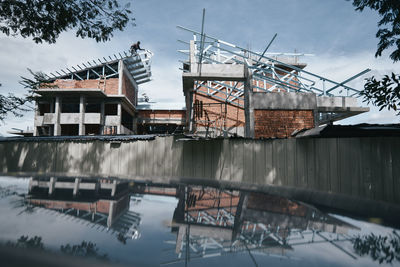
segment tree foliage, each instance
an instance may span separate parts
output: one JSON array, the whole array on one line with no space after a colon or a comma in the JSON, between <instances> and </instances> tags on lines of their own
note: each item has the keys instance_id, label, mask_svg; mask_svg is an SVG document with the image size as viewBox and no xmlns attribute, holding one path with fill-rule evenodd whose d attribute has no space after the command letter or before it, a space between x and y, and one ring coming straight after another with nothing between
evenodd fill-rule
<instances>
[{"instance_id":1,"label":"tree foliage","mask_svg":"<svg viewBox=\"0 0 400 267\"><path fill-rule=\"evenodd\" d=\"M393 46L395 47L395 50L390 54L390 58L395 62L400 60L400 0L353 0L353 6L355 6L357 11L363 11L367 7L378 12L381 17L380 21L378 23L379 28L376 34L376 37L379 38L378 48L375 55L376 57L381 56L383 51Z\"/></svg>"},{"instance_id":2,"label":"tree foliage","mask_svg":"<svg viewBox=\"0 0 400 267\"><path fill-rule=\"evenodd\" d=\"M112 37L115 30L123 30L129 22L135 19L130 17L131 12L129 3L121 7L117 0L2 0L0 3L0 31L7 35L19 35L25 38L31 38L37 43L47 42L48 43L55 43L60 33L72 29L76 29L76 36L84 38L93 38L98 42L103 41L107 41Z\"/></svg>"},{"instance_id":3,"label":"tree foliage","mask_svg":"<svg viewBox=\"0 0 400 267\"><path fill-rule=\"evenodd\" d=\"M21 77L20 84L24 86L27 90L27 92L24 96L20 97L14 94L10 93L7 95L0 94L0 121L4 121L5 117L10 113L17 117L22 117L24 113L33 109L27 105L32 102L33 103L35 90L41 87L51 87L47 84L50 82L46 76L43 72L33 72L30 68L28 70L32 76L32 78Z\"/></svg>"},{"instance_id":4,"label":"tree foliage","mask_svg":"<svg viewBox=\"0 0 400 267\"><path fill-rule=\"evenodd\" d=\"M382 80L376 80L375 77L367 78L367 82L364 86L364 90L360 93L368 104L371 103L376 106L380 107L380 110L387 108L388 110L392 110L399 111L400 115L400 74L396 78L396 74L392 73L391 76L385 75Z\"/></svg>"}]
</instances>

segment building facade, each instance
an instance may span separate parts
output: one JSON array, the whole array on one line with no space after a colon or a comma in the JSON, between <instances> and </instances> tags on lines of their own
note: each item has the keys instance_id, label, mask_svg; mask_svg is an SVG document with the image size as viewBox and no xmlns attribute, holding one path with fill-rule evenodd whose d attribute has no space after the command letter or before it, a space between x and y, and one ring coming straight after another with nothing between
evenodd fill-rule
<instances>
[{"instance_id":1,"label":"building facade","mask_svg":"<svg viewBox=\"0 0 400 267\"><path fill-rule=\"evenodd\" d=\"M79 66L72 71L62 71L65 75L55 75L46 83L42 83L36 91L36 104L34 126L34 136L84 135L136 134L138 95L138 88L139 84L150 81L151 74L150 65L152 53L148 51L139 54L113 56L116 58L105 59L86 63L82 63L83 67Z\"/></svg>"}]
</instances>

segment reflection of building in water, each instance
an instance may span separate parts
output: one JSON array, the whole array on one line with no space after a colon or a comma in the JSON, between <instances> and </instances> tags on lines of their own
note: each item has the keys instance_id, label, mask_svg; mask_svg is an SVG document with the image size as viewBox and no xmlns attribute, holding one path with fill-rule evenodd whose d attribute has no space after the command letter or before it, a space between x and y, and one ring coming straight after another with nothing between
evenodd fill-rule
<instances>
[{"instance_id":1,"label":"reflection of building in water","mask_svg":"<svg viewBox=\"0 0 400 267\"><path fill-rule=\"evenodd\" d=\"M329 243L341 250L349 256L355 258L353 254L341 247L338 243L350 239L349 230L358 228L323 213L312 207L292 201L282 197L257 193L245 192L199 187L185 187L177 191L179 201L173 217L172 231L177 233L175 251L179 258L163 263L166 264L196 258L218 256L223 254L244 251L250 253L264 253L277 255L281 257L289 257L286 251L293 250L293 246L317 243Z\"/></svg>"},{"instance_id":2,"label":"reflection of building in water","mask_svg":"<svg viewBox=\"0 0 400 267\"><path fill-rule=\"evenodd\" d=\"M29 204L34 206L56 211L60 213L80 219L90 225L116 232L118 239L124 242L129 238L137 238L139 235L138 228L141 219L139 214L129 210L130 202L129 186L127 182L121 182L116 180L102 179L56 178L44 178L40 179L36 178L32 178L29 183L29 194L26 199Z\"/></svg>"}]
</instances>

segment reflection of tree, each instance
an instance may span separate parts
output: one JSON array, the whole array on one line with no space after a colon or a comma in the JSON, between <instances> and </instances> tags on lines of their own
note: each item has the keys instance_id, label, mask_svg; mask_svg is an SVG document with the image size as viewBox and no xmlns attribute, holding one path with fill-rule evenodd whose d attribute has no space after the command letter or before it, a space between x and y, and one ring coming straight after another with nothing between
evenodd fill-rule
<instances>
[{"instance_id":1,"label":"reflection of tree","mask_svg":"<svg viewBox=\"0 0 400 267\"><path fill-rule=\"evenodd\" d=\"M99 259L104 260L108 260L107 254L99 254L99 249L95 243L90 242L82 241L82 243L77 245L72 245L68 244L64 245L61 245L60 250L61 253L71 256L87 257ZM11 247L15 248L30 249L35 249L49 251L45 248L41 237L36 236L29 238L29 236L22 236L15 242L8 241L5 245Z\"/></svg>"},{"instance_id":2,"label":"reflection of tree","mask_svg":"<svg viewBox=\"0 0 400 267\"><path fill-rule=\"evenodd\" d=\"M16 248L31 249L35 249L44 250L44 245L41 237L35 236L31 238L30 238L27 236L22 236L15 242L8 241L6 244L6 246L8 246Z\"/></svg>"},{"instance_id":3,"label":"reflection of tree","mask_svg":"<svg viewBox=\"0 0 400 267\"><path fill-rule=\"evenodd\" d=\"M375 261L390 263L394 260L400 261L400 238L399 234L394 230L392 235L384 236L377 236L372 233L366 236L359 236L355 238L353 242L353 246L355 250L360 256L365 255L370 255L373 260Z\"/></svg>"},{"instance_id":4,"label":"reflection of tree","mask_svg":"<svg viewBox=\"0 0 400 267\"><path fill-rule=\"evenodd\" d=\"M121 242L121 243L125 245L127 240L127 236L126 238L123 233L118 233L117 238L117 240Z\"/></svg>"},{"instance_id":5,"label":"reflection of tree","mask_svg":"<svg viewBox=\"0 0 400 267\"><path fill-rule=\"evenodd\" d=\"M88 257L100 259L104 260L108 258L106 254L101 255L98 251L98 247L94 243L90 242L82 241L82 243L78 245L72 245L68 244L64 246L62 245L60 249L61 252L68 255L73 256Z\"/></svg>"}]
</instances>

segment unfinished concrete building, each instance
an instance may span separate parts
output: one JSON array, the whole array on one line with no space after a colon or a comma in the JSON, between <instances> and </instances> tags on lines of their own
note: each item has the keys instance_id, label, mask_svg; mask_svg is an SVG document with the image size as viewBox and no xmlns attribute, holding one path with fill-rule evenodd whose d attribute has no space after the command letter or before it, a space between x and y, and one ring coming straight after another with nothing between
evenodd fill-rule
<instances>
[{"instance_id":1,"label":"unfinished concrete building","mask_svg":"<svg viewBox=\"0 0 400 267\"><path fill-rule=\"evenodd\" d=\"M136 134L138 94L138 85L150 81L151 73L150 65L152 54L149 50L136 54L120 54L90 62L83 63L75 68L63 70L55 74L51 73L52 77L48 76L49 82L41 85L37 90L36 109L34 124L34 136L89 135Z\"/></svg>"},{"instance_id":2,"label":"unfinished concrete building","mask_svg":"<svg viewBox=\"0 0 400 267\"><path fill-rule=\"evenodd\" d=\"M369 111L368 107L359 107L356 102L359 91L346 85L350 81L366 73L369 69L365 70L342 82L336 82L329 79L304 70L307 64L299 62L299 56L304 54L291 53L266 53L267 48L263 53L255 52L192 30L178 26L180 28L193 34L193 39L189 42L181 41L189 45L189 50L178 50L188 56L188 60L183 62L183 88L186 104L186 128L188 132L196 135L209 137L226 136L243 136L253 138L288 138L296 131L313 128L318 126Z\"/></svg>"}]
</instances>

